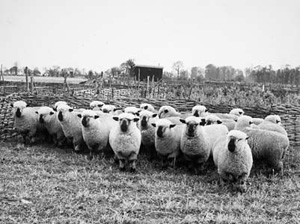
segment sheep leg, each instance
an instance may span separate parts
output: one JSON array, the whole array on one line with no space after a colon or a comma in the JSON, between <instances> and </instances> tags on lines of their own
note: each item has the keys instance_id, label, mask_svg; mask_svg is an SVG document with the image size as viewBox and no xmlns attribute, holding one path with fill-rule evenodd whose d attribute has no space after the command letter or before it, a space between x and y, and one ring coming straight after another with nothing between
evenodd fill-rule
<instances>
[{"instance_id":1,"label":"sheep leg","mask_svg":"<svg viewBox=\"0 0 300 224\"><path fill-rule=\"evenodd\" d=\"M130 160L129 163L131 173L132 172L136 172L136 160Z\"/></svg>"},{"instance_id":2,"label":"sheep leg","mask_svg":"<svg viewBox=\"0 0 300 224\"><path fill-rule=\"evenodd\" d=\"M119 159L119 170L121 171L125 171L125 159Z\"/></svg>"}]
</instances>

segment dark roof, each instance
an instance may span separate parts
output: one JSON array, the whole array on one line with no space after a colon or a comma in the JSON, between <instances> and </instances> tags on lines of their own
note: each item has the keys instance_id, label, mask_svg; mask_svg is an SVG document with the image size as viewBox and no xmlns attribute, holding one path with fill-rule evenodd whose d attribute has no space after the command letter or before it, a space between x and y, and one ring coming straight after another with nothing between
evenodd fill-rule
<instances>
[{"instance_id":1,"label":"dark roof","mask_svg":"<svg viewBox=\"0 0 300 224\"><path fill-rule=\"evenodd\" d=\"M147 68L151 68L162 69L164 68L160 66L156 66L144 65L135 65L135 67L140 67Z\"/></svg>"}]
</instances>

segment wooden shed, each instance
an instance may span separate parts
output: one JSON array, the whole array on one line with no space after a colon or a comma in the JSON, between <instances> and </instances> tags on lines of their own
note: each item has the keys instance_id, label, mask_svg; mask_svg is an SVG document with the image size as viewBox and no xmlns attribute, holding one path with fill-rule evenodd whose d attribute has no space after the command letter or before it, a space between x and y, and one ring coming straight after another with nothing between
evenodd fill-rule
<instances>
[{"instance_id":1,"label":"wooden shed","mask_svg":"<svg viewBox=\"0 0 300 224\"><path fill-rule=\"evenodd\" d=\"M147 81L147 80L148 75L151 81L153 76L154 76L154 81L158 81L162 79L163 69L163 67L157 66L138 65L135 65L134 71L135 77L137 80L140 79L140 81Z\"/></svg>"}]
</instances>

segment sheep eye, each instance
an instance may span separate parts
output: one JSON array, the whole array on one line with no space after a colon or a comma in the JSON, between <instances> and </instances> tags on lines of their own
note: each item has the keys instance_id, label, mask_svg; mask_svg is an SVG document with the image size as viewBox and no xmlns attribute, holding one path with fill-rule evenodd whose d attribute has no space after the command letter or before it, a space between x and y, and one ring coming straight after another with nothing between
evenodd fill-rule
<instances>
[{"instance_id":1,"label":"sheep eye","mask_svg":"<svg viewBox=\"0 0 300 224\"><path fill-rule=\"evenodd\" d=\"M276 120L276 123L280 123L280 121Z\"/></svg>"},{"instance_id":2,"label":"sheep eye","mask_svg":"<svg viewBox=\"0 0 300 224\"><path fill-rule=\"evenodd\" d=\"M164 113L168 113L168 110L164 110Z\"/></svg>"}]
</instances>

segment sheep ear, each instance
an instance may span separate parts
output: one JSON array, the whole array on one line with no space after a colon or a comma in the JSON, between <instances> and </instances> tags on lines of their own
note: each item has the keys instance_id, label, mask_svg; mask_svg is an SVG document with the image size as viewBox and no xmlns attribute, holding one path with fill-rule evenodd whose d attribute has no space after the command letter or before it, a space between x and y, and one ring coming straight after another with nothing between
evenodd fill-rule
<instances>
[{"instance_id":1,"label":"sheep ear","mask_svg":"<svg viewBox=\"0 0 300 224\"><path fill-rule=\"evenodd\" d=\"M134 118L133 121L136 122L140 119L138 118Z\"/></svg>"},{"instance_id":2,"label":"sheep ear","mask_svg":"<svg viewBox=\"0 0 300 224\"><path fill-rule=\"evenodd\" d=\"M152 115L152 118L156 117L158 115L156 113Z\"/></svg>"},{"instance_id":3,"label":"sheep ear","mask_svg":"<svg viewBox=\"0 0 300 224\"><path fill-rule=\"evenodd\" d=\"M186 121L184 119L180 119L180 122L184 124L186 124Z\"/></svg>"},{"instance_id":4,"label":"sheep ear","mask_svg":"<svg viewBox=\"0 0 300 224\"><path fill-rule=\"evenodd\" d=\"M144 108L146 111L148 109L148 105L147 104Z\"/></svg>"},{"instance_id":5,"label":"sheep ear","mask_svg":"<svg viewBox=\"0 0 300 224\"><path fill-rule=\"evenodd\" d=\"M172 128L176 126L176 124L170 124L169 128Z\"/></svg>"},{"instance_id":6,"label":"sheep ear","mask_svg":"<svg viewBox=\"0 0 300 224\"><path fill-rule=\"evenodd\" d=\"M70 107L69 112L72 112L74 110L71 108Z\"/></svg>"},{"instance_id":7,"label":"sheep ear","mask_svg":"<svg viewBox=\"0 0 300 224\"><path fill-rule=\"evenodd\" d=\"M135 114L133 115L140 116L139 112L135 112L137 113L133 113Z\"/></svg>"},{"instance_id":8,"label":"sheep ear","mask_svg":"<svg viewBox=\"0 0 300 224\"><path fill-rule=\"evenodd\" d=\"M38 114L38 111L35 111L36 114Z\"/></svg>"},{"instance_id":9,"label":"sheep ear","mask_svg":"<svg viewBox=\"0 0 300 224\"><path fill-rule=\"evenodd\" d=\"M10 107L13 107L13 103L9 104L12 106Z\"/></svg>"},{"instance_id":10,"label":"sheep ear","mask_svg":"<svg viewBox=\"0 0 300 224\"><path fill-rule=\"evenodd\" d=\"M206 124L206 120L203 118L202 118L200 123L199 124L200 126L204 126Z\"/></svg>"},{"instance_id":11,"label":"sheep ear","mask_svg":"<svg viewBox=\"0 0 300 224\"><path fill-rule=\"evenodd\" d=\"M249 136L248 136L244 139L248 140L249 138Z\"/></svg>"},{"instance_id":12,"label":"sheep ear","mask_svg":"<svg viewBox=\"0 0 300 224\"><path fill-rule=\"evenodd\" d=\"M98 119L100 116L99 115L95 115L94 118L94 119Z\"/></svg>"},{"instance_id":13,"label":"sheep ear","mask_svg":"<svg viewBox=\"0 0 300 224\"><path fill-rule=\"evenodd\" d=\"M57 108L53 108L53 110L57 112Z\"/></svg>"},{"instance_id":14,"label":"sheep ear","mask_svg":"<svg viewBox=\"0 0 300 224\"><path fill-rule=\"evenodd\" d=\"M117 117L113 117L114 120L117 121L120 119Z\"/></svg>"},{"instance_id":15,"label":"sheep ear","mask_svg":"<svg viewBox=\"0 0 300 224\"><path fill-rule=\"evenodd\" d=\"M82 116L81 114L77 114L77 115L80 119Z\"/></svg>"},{"instance_id":16,"label":"sheep ear","mask_svg":"<svg viewBox=\"0 0 300 224\"><path fill-rule=\"evenodd\" d=\"M205 112L208 112L208 109L206 109Z\"/></svg>"},{"instance_id":17,"label":"sheep ear","mask_svg":"<svg viewBox=\"0 0 300 224\"><path fill-rule=\"evenodd\" d=\"M222 121L218 120L217 119L217 124L222 124Z\"/></svg>"},{"instance_id":18,"label":"sheep ear","mask_svg":"<svg viewBox=\"0 0 300 224\"><path fill-rule=\"evenodd\" d=\"M53 115L55 113L52 111L51 110L50 115Z\"/></svg>"},{"instance_id":19,"label":"sheep ear","mask_svg":"<svg viewBox=\"0 0 300 224\"><path fill-rule=\"evenodd\" d=\"M155 127L156 127L156 124L155 123L151 123L152 126Z\"/></svg>"}]
</instances>

